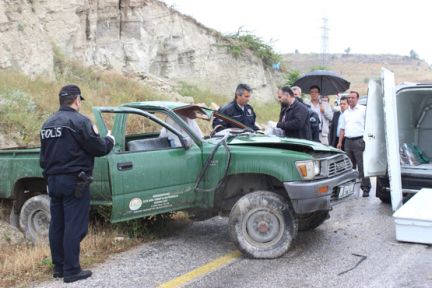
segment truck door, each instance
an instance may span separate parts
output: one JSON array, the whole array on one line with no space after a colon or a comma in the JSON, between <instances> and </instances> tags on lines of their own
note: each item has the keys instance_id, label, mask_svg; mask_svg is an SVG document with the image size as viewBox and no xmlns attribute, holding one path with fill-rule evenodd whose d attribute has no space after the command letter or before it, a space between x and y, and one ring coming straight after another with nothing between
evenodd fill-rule
<instances>
[{"instance_id":1,"label":"truck door","mask_svg":"<svg viewBox=\"0 0 432 288\"><path fill-rule=\"evenodd\" d=\"M374 176L385 175L387 169L390 181L392 205L394 211L402 205L402 189L400 163L397 112L394 78L394 73L382 67L381 75L381 79L377 81L369 81L369 87L367 109L366 113L365 132L364 137L366 144L364 155L365 176Z\"/></svg>"},{"instance_id":2,"label":"truck door","mask_svg":"<svg viewBox=\"0 0 432 288\"><path fill-rule=\"evenodd\" d=\"M202 165L201 150L199 146L189 138L187 134L174 123L178 120L162 111L149 113L138 109L124 107L110 110L116 114L113 134L117 141L114 151L107 156L108 160L112 195L112 212L111 221L115 222L189 208L194 205L195 197L195 182Z\"/></svg>"}]
</instances>

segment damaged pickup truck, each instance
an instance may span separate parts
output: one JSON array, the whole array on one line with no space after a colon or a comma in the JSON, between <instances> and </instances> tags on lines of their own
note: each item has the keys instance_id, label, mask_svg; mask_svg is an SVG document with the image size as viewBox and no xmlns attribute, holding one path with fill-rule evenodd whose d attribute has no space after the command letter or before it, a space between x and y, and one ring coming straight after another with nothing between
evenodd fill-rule
<instances>
[{"instance_id":1,"label":"damaged pickup truck","mask_svg":"<svg viewBox=\"0 0 432 288\"><path fill-rule=\"evenodd\" d=\"M194 219L203 220L222 213L229 214L229 231L234 243L245 255L255 258L274 258L283 255L289 248L298 230L310 230L320 226L328 217L333 203L346 198L354 193L358 173L353 169L350 160L342 151L314 142L296 139L268 136L251 131L242 124L215 111L195 105L166 102L137 102L115 107L94 107L93 111L100 134L104 135L111 129L117 143L109 155L96 159L91 188L92 205L102 205L111 207L111 222L118 222L180 210L187 211ZM47 235L50 218L49 199L39 163L39 148L0 149L0 198L13 200L11 220L24 231L28 238L36 240ZM204 136L201 130L214 116L230 122L236 127L218 132L212 131Z\"/></svg>"}]
</instances>

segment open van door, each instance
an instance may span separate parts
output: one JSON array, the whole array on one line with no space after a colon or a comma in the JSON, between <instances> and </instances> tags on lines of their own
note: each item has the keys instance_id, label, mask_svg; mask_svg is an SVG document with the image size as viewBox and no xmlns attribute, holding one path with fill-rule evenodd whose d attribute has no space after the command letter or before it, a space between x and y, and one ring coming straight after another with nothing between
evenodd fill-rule
<instances>
[{"instance_id":1,"label":"open van door","mask_svg":"<svg viewBox=\"0 0 432 288\"><path fill-rule=\"evenodd\" d=\"M381 80L370 80L368 86L367 108L366 111L365 128L364 133L365 149L363 157L364 165L364 173L366 177L379 176L385 176L387 169L387 157L383 157L387 154L384 122L384 109L383 98L384 98Z\"/></svg>"},{"instance_id":2,"label":"open van door","mask_svg":"<svg viewBox=\"0 0 432 288\"><path fill-rule=\"evenodd\" d=\"M387 147L388 176L389 175L391 195L392 208L394 211L402 206L402 187L400 163L399 142L398 119L395 86L394 74L390 71L382 67L381 78L384 94L384 101L385 131Z\"/></svg>"},{"instance_id":3,"label":"open van door","mask_svg":"<svg viewBox=\"0 0 432 288\"><path fill-rule=\"evenodd\" d=\"M368 101L366 114L365 131L364 137L366 144L364 155L365 176L375 176L384 175L387 168L390 182L392 209L397 210L402 204L402 190L399 147L398 122L394 78L394 74L389 70L382 68L380 81L370 81L369 85Z\"/></svg>"}]
</instances>

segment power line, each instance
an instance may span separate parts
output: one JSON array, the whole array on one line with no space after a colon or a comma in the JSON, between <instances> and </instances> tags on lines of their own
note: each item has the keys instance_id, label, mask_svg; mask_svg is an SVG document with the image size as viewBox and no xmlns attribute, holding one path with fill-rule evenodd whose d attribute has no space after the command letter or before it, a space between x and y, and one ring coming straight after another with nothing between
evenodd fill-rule
<instances>
[{"instance_id":1,"label":"power line","mask_svg":"<svg viewBox=\"0 0 432 288\"><path fill-rule=\"evenodd\" d=\"M323 24L321 28L322 29L321 46L321 66L325 67L326 66L328 62L327 60L329 52L329 34L328 19L327 17L323 17L322 20L323 20Z\"/></svg>"}]
</instances>

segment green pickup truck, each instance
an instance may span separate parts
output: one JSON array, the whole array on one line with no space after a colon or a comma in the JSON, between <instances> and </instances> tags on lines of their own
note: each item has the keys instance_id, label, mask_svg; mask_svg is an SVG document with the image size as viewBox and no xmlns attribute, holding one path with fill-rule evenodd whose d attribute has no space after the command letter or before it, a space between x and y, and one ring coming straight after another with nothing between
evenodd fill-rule
<instances>
[{"instance_id":1,"label":"green pickup truck","mask_svg":"<svg viewBox=\"0 0 432 288\"><path fill-rule=\"evenodd\" d=\"M175 211L184 210L200 221L222 213L229 214L229 230L234 243L247 256L257 258L274 258L283 255L288 249L299 230L308 230L316 228L328 218L332 203L347 198L358 188L356 181L358 174L352 167L350 160L342 151L315 142L265 135L252 131L240 123L215 111L198 106L172 102L135 102L116 107L93 107L94 115L99 132L104 136L110 129L117 142L109 155L96 159L91 188L92 205L102 205L111 207L111 222L117 222ZM47 235L50 216L46 184L39 166L39 148L15 148L0 150L0 198L13 200L11 219L30 239L35 240ZM229 121L236 127L220 131L214 130L204 135L203 128L214 117Z\"/></svg>"}]
</instances>

